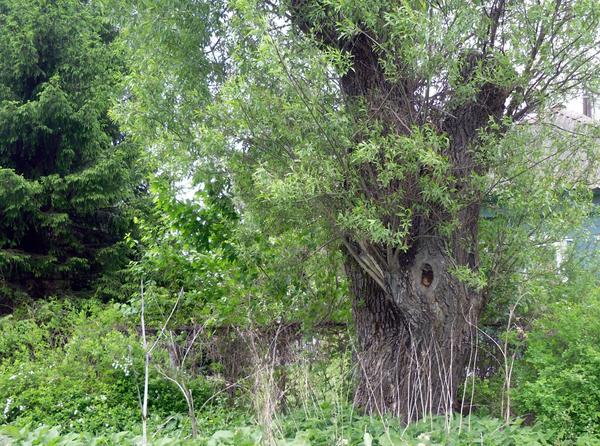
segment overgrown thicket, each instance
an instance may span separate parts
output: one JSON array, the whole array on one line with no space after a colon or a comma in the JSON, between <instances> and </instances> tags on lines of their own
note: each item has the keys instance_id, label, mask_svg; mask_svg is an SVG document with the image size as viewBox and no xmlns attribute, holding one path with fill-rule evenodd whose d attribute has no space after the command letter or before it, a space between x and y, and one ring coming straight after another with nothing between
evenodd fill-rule
<instances>
[{"instance_id":1,"label":"overgrown thicket","mask_svg":"<svg viewBox=\"0 0 600 446\"><path fill-rule=\"evenodd\" d=\"M139 444L174 445L600 445L600 259L597 252L597 197L600 130L592 119L578 118L566 125L561 104L597 86L600 3L581 0L534 2L444 0L391 2L162 0L158 1L0 0L0 314L0 444L113 445Z\"/></svg>"}]
</instances>

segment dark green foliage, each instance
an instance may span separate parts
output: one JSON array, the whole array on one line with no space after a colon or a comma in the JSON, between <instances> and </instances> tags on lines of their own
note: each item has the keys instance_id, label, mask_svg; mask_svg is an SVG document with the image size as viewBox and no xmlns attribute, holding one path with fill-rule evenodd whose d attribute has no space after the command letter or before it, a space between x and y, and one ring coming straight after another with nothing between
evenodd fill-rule
<instances>
[{"instance_id":1,"label":"dark green foliage","mask_svg":"<svg viewBox=\"0 0 600 446\"><path fill-rule=\"evenodd\" d=\"M136 174L137 149L126 141L108 114L109 107L119 94L119 80L124 67L111 45L115 32L89 3L76 0L54 1L1 0L0 5L0 271L3 278L0 302L9 306L16 291L37 297L65 291L84 291L101 272L118 269L126 259L125 248L120 242L131 226L128 208L132 198L135 184L139 184L139 166Z\"/></svg>"}]
</instances>

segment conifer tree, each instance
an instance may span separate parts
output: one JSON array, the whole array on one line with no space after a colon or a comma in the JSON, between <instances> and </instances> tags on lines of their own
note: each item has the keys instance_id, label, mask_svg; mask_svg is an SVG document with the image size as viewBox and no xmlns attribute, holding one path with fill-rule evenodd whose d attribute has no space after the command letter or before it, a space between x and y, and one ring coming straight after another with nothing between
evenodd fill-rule
<instances>
[{"instance_id":1,"label":"conifer tree","mask_svg":"<svg viewBox=\"0 0 600 446\"><path fill-rule=\"evenodd\" d=\"M126 257L122 241L131 224L129 204L135 193L135 184L139 184L137 148L126 140L108 114L112 101L119 97L119 82L124 66L112 44L116 33L90 2L75 0L0 0L0 302L3 312L10 308L17 296L41 297L55 294L87 292L102 272L119 267Z\"/></svg>"}]
</instances>

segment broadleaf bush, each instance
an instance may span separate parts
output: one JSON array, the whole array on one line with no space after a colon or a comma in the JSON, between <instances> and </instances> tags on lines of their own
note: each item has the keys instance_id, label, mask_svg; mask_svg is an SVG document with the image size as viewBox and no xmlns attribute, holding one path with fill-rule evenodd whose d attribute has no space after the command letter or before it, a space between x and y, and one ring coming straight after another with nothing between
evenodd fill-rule
<instances>
[{"instance_id":1,"label":"broadleaf bush","mask_svg":"<svg viewBox=\"0 0 600 446\"><path fill-rule=\"evenodd\" d=\"M600 294L596 291L593 295L577 303L566 300L552 305L547 315L535 322L533 330L527 336L528 348L519 367L520 381L515 395L518 405L519 413L533 415L538 423L555 432L555 437L571 439L583 435L600 436Z\"/></svg>"}]
</instances>

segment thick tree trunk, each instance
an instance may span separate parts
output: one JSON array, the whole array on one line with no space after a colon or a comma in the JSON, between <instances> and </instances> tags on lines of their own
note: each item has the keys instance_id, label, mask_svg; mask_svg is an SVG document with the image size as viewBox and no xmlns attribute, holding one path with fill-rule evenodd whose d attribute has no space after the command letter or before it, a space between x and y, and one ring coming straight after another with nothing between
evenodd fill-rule
<instances>
[{"instance_id":1,"label":"thick tree trunk","mask_svg":"<svg viewBox=\"0 0 600 446\"><path fill-rule=\"evenodd\" d=\"M498 124L503 116L507 93L503 86L479 82L476 75L483 65L494 70L495 60L483 51L472 50L460 52L460 77L455 81L471 87L478 93L465 99L454 85L446 85L438 103L433 103L423 89L431 79L419 78L395 59L373 43L387 37L359 22L361 33L348 37L338 32L336 10L317 0L292 0L291 5L292 21L320 46L337 48L351 56L352 67L340 77L340 89L349 112L355 111L359 130L367 121L376 121L384 134L411 135L415 127L425 127L447 137L449 142L443 153L450 165L447 189L452 191L454 202L453 210L422 198L421 180L431 174L426 166L384 185L379 181L377 165L366 163L356 168L362 188L357 192L365 202L391 208L388 213L382 212L382 223L393 230L403 226L393 211L411 209L412 219L404 247L370 241L361 234L347 233L344 242L346 270L354 300L353 309L358 341L358 385L354 402L371 413L393 413L407 421L452 410L457 401L457 392L468 364L477 321L483 307L482 297L451 274L456 265L477 272L477 234L481 195L472 183L472 174L484 174L485 160L477 150L480 132L493 120ZM381 62L393 62L404 76L389 79ZM358 144L367 136L358 131L354 134ZM448 223L454 228L451 235L442 229ZM315 5L321 6L324 14L314 15Z\"/></svg>"},{"instance_id":2,"label":"thick tree trunk","mask_svg":"<svg viewBox=\"0 0 600 446\"><path fill-rule=\"evenodd\" d=\"M386 273L386 290L382 289L358 264L352 256L348 256L345 265L354 301L353 310L358 342L357 363L358 381L354 402L369 413L391 413L408 422L425 416L451 412L460 400L457 390L461 384L472 353L471 349L478 316L482 307L480 297L447 272L452 260L440 245L429 241L408 254L404 266Z\"/></svg>"}]
</instances>

